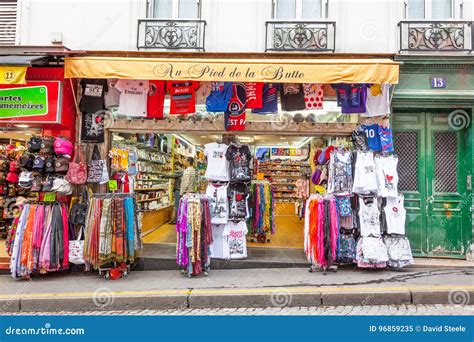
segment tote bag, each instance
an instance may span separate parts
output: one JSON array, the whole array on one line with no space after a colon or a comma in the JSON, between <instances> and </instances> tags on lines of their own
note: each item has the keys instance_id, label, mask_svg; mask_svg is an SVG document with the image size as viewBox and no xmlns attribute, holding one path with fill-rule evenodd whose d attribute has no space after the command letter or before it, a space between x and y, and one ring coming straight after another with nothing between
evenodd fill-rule
<instances>
[{"instance_id":1,"label":"tote bag","mask_svg":"<svg viewBox=\"0 0 474 342\"><path fill-rule=\"evenodd\" d=\"M80 146L77 147L73 162L69 162L69 167L68 172L66 176L66 180L72 184L79 185L85 184L87 180L87 166L84 161L84 156L82 150ZM78 161L79 158L79 163Z\"/></svg>"},{"instance_id":2,"label":"tote bag","mask_svg":"<svg viewBox=\"0 0 474 342\"><path fill-rule=\"evenodd\" d=\"M78 236L76 240L70 240L69 243L69 262L78 265L84 264L84 240L82 240L83 228L81 228Z\"/></svg>"},{"instance_id":3,"label":"tote bag","mask_svg":"<svg viewBox=\"0 0 474 342\"><path fill-rule=\"evenodd\" d=\"M104 171L107 171L106 161L101 159L100 153L97 145L94 145L94 147L91 161L89 162L87 183L103 183L105 178Z\"/></svg>"}]
</instances>

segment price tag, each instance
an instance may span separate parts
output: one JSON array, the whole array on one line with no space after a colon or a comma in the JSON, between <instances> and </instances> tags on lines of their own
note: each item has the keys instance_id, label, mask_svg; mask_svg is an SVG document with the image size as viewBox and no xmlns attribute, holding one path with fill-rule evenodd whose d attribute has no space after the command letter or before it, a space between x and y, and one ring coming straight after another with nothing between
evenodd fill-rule
<instances>
[{"instance_id":1,"label":"price tag","mask_svg":"<svg viewBox=\"0 0 474 342\"><path fill-rule=\"evenodd\" d=\"M44 196L43 201L46 202L52 202L56 201L56 193L52 192L48 192L50 193L45 193Z\"/></svg>"},{"instance_id":2,"label":"price tag","mask_svg":"<svg viewBox=\"0 0 474 342\"><path fill-rule=\"evenodd\" d=\"M116 180L109 180L108 185L110 191L117 191L118 189L118 185Z\"/></svg>"}]
</instances>

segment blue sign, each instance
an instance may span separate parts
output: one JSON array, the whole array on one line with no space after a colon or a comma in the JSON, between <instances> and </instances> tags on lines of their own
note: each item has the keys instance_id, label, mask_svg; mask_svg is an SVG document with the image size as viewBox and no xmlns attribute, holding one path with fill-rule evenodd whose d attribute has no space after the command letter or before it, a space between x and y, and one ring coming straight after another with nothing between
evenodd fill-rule
<instances>
[{"instance_id":1,"label":"blue sign","mask_svg":"<svg viewBox=\"0 0 474 342\"><path fill-rule=\"evenodd\" d=\"M447 81L446 77L431 77L430 80L431 84L431 88L446 88L447 86Z\"/></svg>"}]
</instances>

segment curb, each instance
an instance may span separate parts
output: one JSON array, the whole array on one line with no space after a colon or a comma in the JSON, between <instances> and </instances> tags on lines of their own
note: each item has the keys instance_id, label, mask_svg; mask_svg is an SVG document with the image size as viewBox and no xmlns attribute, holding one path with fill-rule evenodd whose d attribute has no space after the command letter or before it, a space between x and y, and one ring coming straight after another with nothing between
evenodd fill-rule
<instances>
[{"instance_id":1,"label":"curb","mask_svg":"<svg viewBox=\"0 0 474 342\"><path fill-rule=\"evenodd\" d=\"M474 285L464 286L426 286L367 288L331 287L285 287L242 289L212 289L145 291L133 291L90 293L27 294L19 296L0 295L0 313L37 312L112 311L141 310L225 308L243 308L337 306L401 305L406 304L435 304L474 305Z\"/></svg>"}]
</instances>

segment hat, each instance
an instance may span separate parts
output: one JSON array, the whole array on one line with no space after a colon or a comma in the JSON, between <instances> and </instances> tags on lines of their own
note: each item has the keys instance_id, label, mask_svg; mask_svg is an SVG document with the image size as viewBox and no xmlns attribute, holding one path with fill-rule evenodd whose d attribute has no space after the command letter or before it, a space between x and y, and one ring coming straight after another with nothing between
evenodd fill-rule
<instances>
[{"instance_id":1,"label":"hat","mask_svg":"<svg viewBox=\"0 0 474 342\"><path fill-rule=\"evenodd\" d=\"M20 158L20 166L25 169L31 171L33 167L34 155L28 154L23 154Z\"/></svg>"},{"instance_id":2,"label":"hat","mask_svg":"<svg viewBox=\"0 0 474 342\"><path fill-rule=\"evenodd\" d=\"M53 173L55 170L54 158L52 157L47 157L44 162L44 171L47 173Z\"/></svg>"},{"instance_id":3,"label":"hat","mask_svg":"<svg viewBox=\"0 0 474 342\"><path fill-rule=\"evenodd\" d=\"M71 186L69 182L62 178L55 178L53 182L52 190L63 194L68 195L72 194L72 190Z\"/></svg>"},{"instance_id":4,"label":"hat","mask_svg":"<svg viewBox=\"0 0 474 342\"><path fill-rule=\"evenodd\" d=\"M55 172L60 173L65 173L68 171L69 165L69 158L63 157L57 157L54 164L55 168Z\"/></svg>"},{"instance_id":5,"label":"hat","mask_svg":"<svg viewBox=\"0 0 474 342\"><path fill-rule=\"evenodd\" d=\"M15 161L11 161L9 165L9 171L12 172L19 172L20 170L20 168L17 162Z\"/></svg>"},{"instance_id":6,"label":"hat","mask_svg":"<svg viewBox=\"0 0 474 342\"><path fill-rule=\"evenodd\" d=\"M52 191L53 185L53 179L51 177L47 177L42 183L42 189L40 189L44 192L47 192Z\"/></svg>"},{"instance_id":7,"label":"hat","mask_svg":"<svg viewBox=\"0 0 474 342\"><path fill-rule=\"evenodd\" d=\"M18 183L19 179L19 175L17 173L13 172L9 172L6 177L6 181L8 181L10 183Z\"/></svg>"},{"instance_id":8,"label":"hat","mask_svg":"<svg viewBox=\"0 0 474 342\"><path fill-rule=\"evenodd\" d=\"M30 171L22 171L20 174L19 178L19 182L31 182L33 179L34 178L32 172Z\"/></svg>"},{"instance_id":9,"label":"hat","mask_svg":"<svg viewBox=\"0 0 474 342\"><path fill-rule=\"evenodd\" d=\"M43 138L41 143L41 147L39 152L45 154L49 154L53 152L54 150L54 139L52 138Z\"/></svg>"},{"instance_id":10,"label":"hat","mask_svg":"<svg viewBox=\"0 0 474 342\"><path fill-rule=\"evenodd\" d=\"M38 156L34 159L33 166L33 170L40 171L40 172L42 171L44 167L45 161L42 156Z\"/></svg>"},{"instance_id":11,"label":"hat","mask_svg":"<svg viewBox=\"0 0 474 342\"><path fill-rule=\"evenodd\" d=\"M33 192L37 192L41 191L42 187L42 177L39 175L38 175L33 179L32 184L31 191Z\"/></svg>"},{"instance_id":12,"label":"hat","mask_svg":"<svg viewBox=\"0 0 474 342\"><path fill-rule=\"evenodd\" d=\"M318 185L319 185L320 175L321 177L321 171L320 169L316 169L316 170L313 174L311 178L313 184Z\"/></svg>"}]
</instances>

